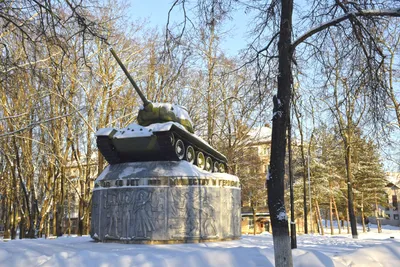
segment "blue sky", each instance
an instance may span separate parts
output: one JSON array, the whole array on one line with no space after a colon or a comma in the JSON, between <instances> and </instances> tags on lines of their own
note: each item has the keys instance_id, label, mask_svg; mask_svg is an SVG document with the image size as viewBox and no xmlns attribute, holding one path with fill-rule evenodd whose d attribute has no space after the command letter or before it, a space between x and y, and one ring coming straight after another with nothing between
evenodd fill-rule
<instances>
[{"instance_id":1,"label":"blue sky","mask_svg":"<svg viewBox=\"0 0 400 267\"><path fill-rule=\"evenodd\" d=\"M233 17L226 23L226 27L224 30L226 33L221 43L221 48L225 54L232 56L236 56L239 50L245 48L248 40L252 40L246 37L247 30L251 28L251 22L252 14L245 14L244 10L234 11L231 15ZM158 27L160 30L164 28L167 22L168 12L172 5L173 1L171 0L130 0L130 7L126 14L134 21L146 19L151 27ZM398 167L389 161L385 161L385 165L386 169L397 169ZM179 22L182 18L178 12L173 14L173 19ZM391 150L387 152L395 152Z\"/></svg>"},{"instance_id":2,"label":"blue sky","mask_svg":"<svg viewBox=\"0 0 400 267\"><path fill-rule=\"evenodd\" d=\"M131 0L129 10L126 14L133 20L141 20L146 19L150 25L162 29L165 27L167 20L168 12L172 5L173 1L167 0ZM232 18L225 24L227 25L223 32L226 32L221 44L221 47L225 53L231 56L235 56L239 50L245 48L246 44L246 33L251 15L245 14L243 10L232 12ZM181 18L177 12L172 17L178 22Z\"/></svg>"}]
</instances>

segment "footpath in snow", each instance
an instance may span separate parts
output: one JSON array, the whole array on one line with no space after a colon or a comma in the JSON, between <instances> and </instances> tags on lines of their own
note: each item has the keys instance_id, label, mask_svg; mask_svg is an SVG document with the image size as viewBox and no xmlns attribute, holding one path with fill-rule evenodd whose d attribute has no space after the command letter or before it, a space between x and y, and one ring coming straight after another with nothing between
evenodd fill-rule
<instances>
[{"instance_id":1,"label":"footpath in snow","mask_svg":"<svg viewBox=\"0 0 400 267\"><path fill-rule=\"evenodd\" d=\"M15 240L4 242L0 241L0 266L103 266L141 266L151 267L166 266L170 267L179 266L191 267L222 266L246 267L257 266L274 266L273 240L269 233L258 235L245 235L239 240L223 242L192 244L158 245L148 245L101 243L93 242L90 237L63 237L55 239ZM376 227L372 227L371 232L363 233L359 227L359 239L352 239L350 235L345 234L339 235L301 235L297 237L298 249L293 250L294 266L386 266L391 267L400 265L400 228L390 227L384 227L382 233L378 233Z\"/></svg>"}]
</instances>

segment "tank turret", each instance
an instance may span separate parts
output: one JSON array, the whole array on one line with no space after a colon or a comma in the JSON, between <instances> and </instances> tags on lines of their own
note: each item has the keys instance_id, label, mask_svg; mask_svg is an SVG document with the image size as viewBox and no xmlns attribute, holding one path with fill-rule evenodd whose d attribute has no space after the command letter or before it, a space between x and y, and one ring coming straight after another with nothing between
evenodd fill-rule
<instances>
[{"instance_id":1,"label":"tank turret","mask_svg":"<svg viewBox=\"0 0 400 267\"><path fill-rule=\"evenodd\" d=\"M208 171L219 172L225 172L227 161L225 156L213 148L206 142L194 134L193 125L186 109L182 106L166 103L153 103L146 98L133 79L113 49L111 47L110 51L131 83L141 99L143 103L143 107L139 110L137 120L139 124L133 123L122 129L106 128L99 129L96 134L97 138L97 145L101 153L110 164L116 164L125 162L148 161L158 161L185 160L196 165L200 168Z\"/></svg>"},{"instance_id":2,"label":"tank turret","mask_svg":"<svg viewBox=\"0 0 400 267\"><path fill-rule=\"evenodd\" d=\"M143 107L139 111L137 119L139 125L146 126L156 123L175 122L179 123L187 129L190 133L194 133L193 124L187 111L184 107L178 105L174 105L167 103L153 103L148 100L144 95L123 64L113 49L111 48L110 50L112 54L129 80L140 97L143 103Z\"/></svg>"}]
</instances>

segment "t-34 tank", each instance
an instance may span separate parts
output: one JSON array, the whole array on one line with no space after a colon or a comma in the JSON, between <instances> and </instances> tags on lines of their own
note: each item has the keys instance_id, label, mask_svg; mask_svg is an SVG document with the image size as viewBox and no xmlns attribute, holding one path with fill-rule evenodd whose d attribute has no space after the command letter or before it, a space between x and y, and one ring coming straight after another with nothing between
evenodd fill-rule
<instances>
[{"instance_id":1,"label":"t-34 tank","mask_svg":"<svg viewBox=\"0 0 400 267\"><path fill-rule=\"evenodd\" d=\"M227 161L225 156L213 148L206 142L194 134L192 122L185 108L180 106L166 103L153 103L147 100L116 54L114 50L110 49L112 54L128 78L143 102L143 108L140 109L137 118L138 124L133 123L122 129L106 128L99 129L96 133L97 139L97 145L101 153L110 164L114 164L126 162L147 161L174 161L185 160L198 166L199 168L214 172L225 172Z\"/></svg>"}]
</instances>

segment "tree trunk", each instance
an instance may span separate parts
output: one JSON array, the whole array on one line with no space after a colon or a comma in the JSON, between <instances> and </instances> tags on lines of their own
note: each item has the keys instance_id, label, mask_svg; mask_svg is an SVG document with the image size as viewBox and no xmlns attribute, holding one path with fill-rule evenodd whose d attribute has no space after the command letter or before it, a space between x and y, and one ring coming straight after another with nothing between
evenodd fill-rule
<instances>
[{"instance_id":1,"label":"tree trunk","mask_svg":"<svg viewBox=\"0 0 400 267\"><path fill-rule=\"evenodd\" d=\"M21 239L25 238L25 216L23 215L21 215L21 219L19 223L19 239Z\"/></svg>"},{"instance_id":2,"label":"tree trunk","mask_svg":"<svg viewBox=\"0 0 400 267\"><path fill-rule=\"evenodd\" d=\"M64 211L64 199L65 191L64 193L65 174L65 169L63 166L61 170L60 185L60 198L57 205L57 226L56 233L58 237L62 236L63 235L63 231Z\"/></svg>"},{"instance_id":3,"label":"tree trunk","mask_svg":"<svg viewBox=\"0 0 400 267\"><path fill-rule=\"evenodd\" d=\"M351 155L352 151L351 142L351 134L352 136L351 130L348 130L347 136L345 144L346 144L346 165L347 175L348 197L348 203L349 215L351 226L352 238L357 239L358 237L356 221L354 210L353 196L352 185L352 164Z\"/></svg>"},{"instance_id":4,"label":"tree trunk","mask_svg":"<svg viewBox=\"0 0 400 267\"><path fill-rule=\"evenodd\" d=\"M54 173L55 176L54 181L54 186L53 203L52 225L53 229L52 230L52 234L53 236L57 236L57 221L58 199L58 181L57 174Z\"/></svg>"},{"instance_id":5,"label":"tree trunk","mask_svg":"<svg viewBox=\"0 0 400 267\"><path fill-rule=\"evenodd\" d=\"M327 210L324 215L325 215L325 228L328 228L328 218L329 214Z\"/></svg>"},{"instance_id":6,"label":"tree trunk","mask_svg":"<svg viewBox=\"0 0 400 267\"><path fill-rule=\"evenodd\" d=\"M363 203L364 202L363 198L363 194L362 192L361 207L361 222L362 220L363 233L367 232L366 231L364 216Z\"/></svg>"},{"instance_id":7,"label":"tree trunk","mask_svg":"<svg viewBox=\"0 0 400 267\"><path fill-rule=\"evenodd\" d=\"M11 239L16 239L16 233L17 229L16 223L17 225L16 219L17 221L17 203L15 199L12 205L13 207L12 215L11 232ZM13 193L16 195L16 192Z\"/></svg>"},{"instance_id":8,"label":"tree trunk","mask_svg":"<svg viewBox=\"0 0 400 267\"><path fill-rule=\"evenodd\" d=\"M381 220L379 219L377 219L377 225L378 233L381 233L382 231L381 224Z\"/></svg>"},{"instance_id":9,"label":"tree trunk","mask_svg":"<svg viewBox=\"0 0 400 267\"><path fill-rule=\"evenodd\" d=\"M51 221L48 215L47 217L46 223L46 227L47 237L49 237L51 235L50 232ZM54 218L53 219L54 221Z\"/></svg>"},{"instance_id":10,"label":"tree trunk","mask_svg":"<svg viewBox=\"0 0 400 267\"><path fill-rule=\"evenodd\" d=\"M317 231L316 231L319 235L321 232L320 233L320 228L319 217L317 211L317 207L315 207L316 212L315 221L317 228L316 227Z\"/></svg>"},{"instance_id":11,"label":"tree trunk","mask_svg":"<svg viewBox=\"0 0 400 267\"><path fill-rule=\"evenodd\" d=\"M317 200L315 200L316 208L317 220L319 228L320 226L321 231L321 235L324 235L324 229L321 216L320 211L319 205Z\"/></svg>"},{"instance_id":12,"label":"tree trunk","mask_svg":"<svg viewBox=\"0 0 400 267\"><path fill-rule=\"evenodd\" d=\"M294 181L293 174L292 156L291 139L291 123L290 116L288 116L288 141L289 169L290 189L290 200L291 214L290 227L291 243L291 247L292 249L297 248L296 231L296 227L294 215L294 202L293 181Z\"/></svg>"},{"instance_id":13,"label":"tree trunk","mask_svg":"<svg viewBox=\"0 0 400 267\"><path fill-rule=\"evenodd\" d=\"M331 235L335 234L334 233L333 222L332 205L333 207L332 198L333 198L332 195L332 186L330 183L330 190L329 207L329 217L330 223Z\"/></svg>"},{"instance_id":14,"label":"tree trunk","mask_svg":"<svg viewBox=\"0 0 400 267\"><path fill-rule=\"evenodd\" d=\"M351 233L350 232L350 227L349 214L349 210L347 206L346 210L347 222L347 234Z\"/></svg>"},{"instance_id":15,"label":"tree trunk","mask_svg":"<svg viewBox=\"0 0 400 267\"><path fill-rule=\"evenodd\" d=\"M303 227L304 225L304 233L308 235L308 230L307 213L308 215L307 206L307 168L305 155L304 148L304 136L303 134L301 117L297 109L296 103L297 102L293 101L294 105L293 106L297 121L298 125L298 130L300 135L300 139L301 145L300 143L301 152L301 156L303 168L303 213L304 217L303 218L304 222Z\"/></svg>"},{"instance_id":16,"label":"tree trunk","mask_svg":"<svg viewBox=\"0 0 400 267\"><path fill-rule=\"evenodd\" d=\"M83 235L84 228L83 223L83 213L84 215L83 208L83 197L81 193L81 197L79 199L78 217L78 235L81 236ZM81 183L83 183L82 181Z\"/></svg>"},{"instance_id":17,"label":"tree trunk","mask_svg":"<svg viewBox=\"0 0 400 267\"><path fill-rule=\"evenodd\" d=\"M67 193L68 209L68 236L72 235L71 234L71 193L69 189L70 187L70 185L68 185L67 189Z\"/></svg>"},{"instance_id":18,"label":"tree trunk","mask_svg":"<svg viewBox=\"0 0 400 267\"><path fill-rule=\"evenodd\" d=\"M334 196L332 196L333 203L335 211L337 221L339 234L341 234L341 223L340 221L338 212L336 202Z\"/></svg>"},{"instance_id":19,"label":"tree trunk","mask_svg":"<svg viewBox=\"0 0 400 267\"><path fill-rule=\"evenodd\" d=\"M252 209L253 221L253 235L256 235L256 211L254 207L253 202L251 208Z\"/></svg>"},{"instance_id":20,"label":"tree trunk","mask_svg":"<svg viewBox=\"0 0 400 267\"><path fill-rule=\"evenodd\" d=\"M334 235L333 221L332 206L332 197L330 197L329 214L330 227L331 231L331 235Z\"/></svg>"},{"instance_id":21,"label":"tree trunk","mask_svg":"<svg viewBox=\"0 0 400 267\"><path fill-rule=\"evenodd\" d=\"M268 203L271 219L273 233L273 237L275 261L275 266L280 267L291 267L293 264L289 234L288 225L288 220L284 202L284 186L286 139L287 120L289 115L289 108L291 96L291 86L292 82L291 71L291 61L292 57L291 46L292 24L292 14L293 4L292 0L282 0L279 41L278 45L279 57L278 95L274 97L274 111L271 146L271 150L270 171L267 182L268 192Z\"/></svg>"},{"instance_id":22,"label":"tree trunk","mask_svg":"<svg viewBox=\"0 0 400 267\"><path fill-rule=\"evenodd\" d=\"M12 208L11 202L10 200L6 200L6 209L4 209L5 211L4 235L3 239L10 239L10 219L12 215L12 211L11 206Z\"/></svg>"}]
</instances>

